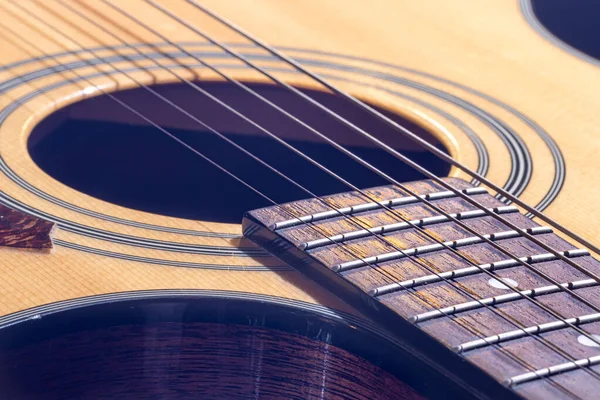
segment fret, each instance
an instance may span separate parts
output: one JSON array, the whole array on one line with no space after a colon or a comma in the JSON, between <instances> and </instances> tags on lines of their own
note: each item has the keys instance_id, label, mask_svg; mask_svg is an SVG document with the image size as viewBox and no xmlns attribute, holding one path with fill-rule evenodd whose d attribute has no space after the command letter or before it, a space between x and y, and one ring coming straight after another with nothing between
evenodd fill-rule
<instances>
[{"instance_id":1,"label":"fret","mask_svg":"<svg viewBox=\"0 0 600 400\"><path fill-rule=\"evenodd\" d=\"M351 261L339 264L333 266L332 269L337 272L347 271L351 269L358 268L363 266L377 264L383 262L395 260L403 258L441 250L445 250L446 246L454 249L465 246L484 242L484 240L477 236L473 236L462 239L447 241L408 249L401 251L397 251ZM526 232L533 235L552 233L552 229L548 227L536 227L532 228L522 229L519 231L512 230L483 235L482 236L492 241L504 240L521 236L521 232Z\"/></svg>"},{"instance_id":2,"label":"fret","mask_svg":"<svg viewBox=\"0 0 600 400\"><path fill-rule=\"evenodd\" d=\"M444 280L453 279L473 275L487 271L491 272L521 265L521 263L513 259L506 259L500 261L473 266L435 274L428 275L383 286L373 289L368 293L374 296L379 296L423 285L440 282ZM550 253L545 253L524 257L519 258L520 261L532 264L556 260L556 256ZM571 258L591 255L588 250L582 249L575 249L561 252L562 255Z\"/></svg>"},{"instance_id":3,"label":"fret","mask_svg":"<svg viewBox=\"0 0 600 400\"><path fill-rule=\"evenodd\" d=\"M600 283L593 279L586 279L577 281L569 282L558 285L553 285L536 288L482 299L478 301L471 301L423 313L410 317L408 320L414 323L419 323L444 316L451 315L484 307L496 305L512 301L518 300L524 297L535 297L560 292L561 288L567 288L572 290L595 286L599 285Z\"/></svg>"},{"instance_id":4,"label":"fret","mask_svg":"<svg viewBox=\"0 0 600 400\"><path fill-rule=\"evenodd\" d=\"M302 243L299 247L303 250L309 250L320 247L375 235L381 235L406 229L416 226L422 227L439 223L449 222L450 218L440 214L439 216L417 219L406 222L402 222L349 232L307 242ZM463 220L482 217L488 214L483 210L472 210L464 212L448 214L459 220ZM518 212L518 208L511 206L488 208L488 211L493 212L499 215L504 214Z\"/></svg>"},{"instance_id":5,"label":"fret","mask_svg":"<svg viewBox=\"0 0 600 400\"><path fill-rule=\"evenodd\" d=\"M511 331L464 343L455 347L456 352L461 353L492 345L522 338L530 335L537 335L548 332L568 327L571 325L577 326L600 321L600 313L595 313L578 317L561 320Z\"/></svg>"},{"instance_id":6,"label":"fret","mask_svg":"<svg viewBox=\"0 0 600 400\"><path fill-rule=\"evenodd\" d=\"M562 373L573 371L578 369L585 368L600 364L600 355L555 365L545 368L511 377L505 383L509 386L513 387L525 383L545 378Z\"/></svg>"},{"instance_id":7,"label":"fret","mask_svg":"<svg viewBox=\"0 0 600 400\"><path fill-rule=\"evenodd\" d=\"M320 212L274 223L269 228L273 230L278 230L338 217L349 215L354 215L365 212L385 208L385 207L394 209L400 206L417 203L424 199L431 201L458 197L453 191L441 191L415 196L408 196L375 202L372 202ZM461 190L462 193L469 195L485 194L488 191L484 188L470 188Z\"/></svg>"},{"instance_id":8,"label":"fret","mask_svg":"<svg viewBox=\"0 0 600 400\"><path fill-rule=\"evenodd\" d=\"M517 301L511 301L492 306L480 307L472 310L451 315L447 318L435 318L418 324L419 328L438 338L450 348L455 349L462 344L487 337L491 337L501 333L572 318L598 313L597 309L573 299L571 295L563 291L559 291L538 297L533 301L521 298ZM452 287L447 283L437 284L437 290L419 290L419 294L424 299L439 299L441 294L448 293L448 301L441 304L429 304L425 301L422 308L412 312L402 312L406 319L413 315L450 305L471 301L473 298L452 293ZM559 339L560 347L565 347L575 354L577 349L583 347L577 340L576 330L564 328L543 333L544 338L575 335L567 340L563 338ZM596 304L600 304L600 291L597 285L578 289L578 294ZM520 352L524 346L529 346L529 340L534 340L530 334L527 338L502 342L502 347L510 347ZM489 354L494 351L493 345L464 353L466 357L483 353ZM589 322L584 329L592 333L600 333L600 322ZM403 306L399 301L409 301L416 297L404 292L400 293L405 293L402 299L397 299L392 305L392 309L399 309L398 305ZM453 326L464 326L475 329L479 334L475 335L470 330L456 331ZM539 307L538 303L555 310L558 315L551 314ZM591 353L586 355L580 353L578 358L595 354ZM510 291L491 288L495 291L509 292ZM600 349L588 349L598 354ZM441 292L442 286L448 290ZM481 282L488 286L487 281ZM464 288L471 289L470 285Z\"/></svg>"},{"instance_id":9,"label":"fret","mask_svg":"<svg viewBox=\"0 0 600 400\"><path fill-rule=\"evenodd\" d=\"M487 242L460 248L458 254L446 250L423 254L416 261L411 257L380 264L375 268L366 266L341 273L345 278L353 282L369 293L375 294L374 290L381 287L428 276L432 278L447 272L467 268L475 272L480 271L477 266L492 263L503 262L512 259L496 250ZM546 274L553 277L557 282L566 282L589 278L587 275L571 268L566 268L560 259L536 262L533 269L521 264L506 268L494 269L494 273L499 277L514 279L522 289L526 289L551 284L539 275ZM488 272L462 276L448 282L448 286L458 282L480 298L506 293L488 284L489 276ZM520 237L497 242L517 258L521 258L544 254L544 250L524 238ZM583 254L572 260L595 273L600 273L600 268L591 256ZM571 249L571 245L553 235L540 236L558 250ZM393 298L394 294L403 294L402 299L410 298L406 290L400 289L389 293L379 294L375 297L380 301L386 302ZM434 287L443 285L443 281L413 286L412 290L430 292L429 287L434 291L430 295L436 296ZM441 294L444 300L443 304L438 303L439 308L468 300L453 299ZM414 310L410 315L430 310ZM399 300L400 304L405 300Z\"/></svg>"},{"instance_id":10,"label":"fret","mask_svg":"<svg viewBox=\"0 0 600 400\"><path fill-rule=\"evenodd\" d=\"M569 327L550 331L536 335L528 335L518 339L493 344L457 354L474 363L502 381L528 371L523 365L510 360L505 354L515 355L534 370L548 366L600 354L600 348L585 346L578 339L580 333ZM450 318L441 318L432 320L419 325L424 331L443 342L447 347L455 351L457 346L464 343L503 332L507 332L535 325L529 321L541 324L558 320L529 302L506 303L498 308L485 308L466 313L458 314ZM564 319L595 313L595 310L580 304L572 310L570 306L559 310ZM545 304L569 304L569 295L563 292L549 295ZM600 333L600 322L591 322L580 328L591 333Z\"/></svg>"},{"instance_id":11,"label":"fret","mask_svg":"<svg viewBox=\"0 0 600 400\"><path fill-rule=\"evenodd\" d=\"M479 366L500 381L504 381L511 377L552 365L559 364L600 354L600 348L584 346L578 339L579 333L571 328L564 328L483 347L459 354L467 360ZM551 322L557 320L528 301L521 301L504 304L496 308L487 308L460 314L450 318L442 318L423 323L420 327L429 334L441 340L451 349L461 344L484 336L474 334L473 330L485 336L506 332L535 324ZM583 316L595 312L595 310L573 301L567 293L561 292L538 298L539 301L561 313L564 318ZM561 384L577 393L582 393L577 384L594 377L584 371L565 374L582 380L579 381L566 377ZM600 334L600 322L593 322L580 327L591 334ZM596 286L581 290L598 300L600 292ZM510 359L506 354L512 354L524 362L529 368ZM532 390L531 386L538 384L536 383L519 386L519 390ZM508 319L502 319L496 310Z\"/></svg>"}]
</instances>

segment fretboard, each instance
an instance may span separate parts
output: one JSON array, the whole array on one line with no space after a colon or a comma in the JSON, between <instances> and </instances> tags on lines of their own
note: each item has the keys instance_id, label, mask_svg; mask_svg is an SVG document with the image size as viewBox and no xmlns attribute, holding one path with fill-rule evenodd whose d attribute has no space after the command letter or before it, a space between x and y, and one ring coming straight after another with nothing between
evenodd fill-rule
<instances>
[{"instance_id":1,"label":"fretboard","mask_svg":"<svg viewBox=\"0 0 600 400\"><path fill-rule=\"evenodd\" d=\"M595 276L600 275L600 265L586 250L575 247L555 234L550 227L540 225L525 216L515 207L504 204L484 190L457 179L447 179L452 185L493 213L519 227L515 230L451 192L430 181L414 182L406 185L416 196L410 195L396 187L388 186L364 190L368 197L354 191L316 199L310 199L249 212L244 221L244 234L334 291L401 337L408 324L433 337L456 355L467 360L525 398L550 398L573 395L592 399L600 389L600 346L594 340L594 333L600 334L600 291ZM557 252L560 257L523 236L524 231ZM422 202L422 198L434 204L453 218L440 214ZM472 233L460 224L468 226L493 244ZM579 268L572 267L564 259L574 262ZM390 321L390 310L398 320ZM508 255L494 246L507 250Z\"/></svg>"}]
</instances>

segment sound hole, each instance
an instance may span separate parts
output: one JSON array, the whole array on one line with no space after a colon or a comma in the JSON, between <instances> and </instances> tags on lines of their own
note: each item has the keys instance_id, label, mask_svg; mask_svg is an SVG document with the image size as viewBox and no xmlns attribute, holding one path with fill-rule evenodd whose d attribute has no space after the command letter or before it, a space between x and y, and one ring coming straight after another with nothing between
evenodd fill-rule
<instances>
[{"instance_id":1,"label":"sound hole","mask_svg":"<svg viewBox=\"0 0 600 400\"><path fill-rule=\"evenodd\" d=\"M35 129L28 142L30 154L39 167L59 181L83 193L125 207L163 215L191 219L238 223L246 210L272 205L268 201L155 128L106 96L100 96L76 103L59 111L42 121ZM259 130L186 85L158 85L154 89L218 131L317 195L324 195L351 190L347 186L282 146ZM262 166L191 119L143 89L134 89L115 93L118 98L141 112L205 155L278 203L302 199L312 196ZM237 88L225 83L201 82L202 87L334 172L362 188L386 184L385 180L356 163L296 123ZM421 175L314 107L282 88L264 84L248 84L251 88L295 115L300 119L382 170L402 181L422 179ZM414 145L380 121L331 94L310 90L303 90L312 98L389 144L438 175L447 175L450 167ZM443 148L432 134L392 113L379 109L382 113L412 130L439 148Z\"/></svg>"},{"instance_id":2,"label":"sound hole","mask_svg":"<svg viewBox=\"0 0 600 400\"><path fill-rule=\"evenodd\" d=\"M307 399L311 398L384 399L419 399L423 398L396 376L380 366L390 366L403 358L382 339L355 326L351 327L307 312L261 303L222 300L213 298L208 301L187 299L140 300L94 306L60 312L0 330L0 383L4 399L139 399L143 398L170 399Z\"/></svg>"},{"instance_id":3,"label":"sound hole","mask_svg":"<svg viewBox=\"0 0 600 400\"><path fill-rule=\"evenodd\" d=\"M600 35L600 25L598 21L600 17L600 2L594 1L550 0L531 0L534 13L537 18L550 32L561 40L580 51L600 60L600 44L598 38Z\"/></svg>"}]
</instances>

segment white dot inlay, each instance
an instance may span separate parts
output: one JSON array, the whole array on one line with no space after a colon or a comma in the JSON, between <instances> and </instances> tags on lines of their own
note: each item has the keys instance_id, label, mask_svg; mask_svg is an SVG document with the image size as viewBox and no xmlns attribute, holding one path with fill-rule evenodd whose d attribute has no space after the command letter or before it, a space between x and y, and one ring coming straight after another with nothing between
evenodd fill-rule
<instances>
[{"instance_id":1,"label":"white dot inlay","mask_svg":"<svg viewBox=\"0 0 600 400\"><path fill-rule=\"evenodd\" d=\"M590 347L600 347L600 344L597 343L588 337L584 335L580 335L577 339L579 343L585 346ZM600 335L590 335L593 337L600 342Z\"/></svg>"},{"instance_id":2,"label":"white dot inlay","mask_svg":"<svg viewBox=\"0 0 600 400\"><path fill-rule=\"evenodd\" d=\"M491 278L488 282L489 285L496 288L501 289L509 289L509 287L514 287L514 288L518 287L518 282L512 279L508 278L501 278L497 279L495 278Z\"/></svg>"}]
</instances>

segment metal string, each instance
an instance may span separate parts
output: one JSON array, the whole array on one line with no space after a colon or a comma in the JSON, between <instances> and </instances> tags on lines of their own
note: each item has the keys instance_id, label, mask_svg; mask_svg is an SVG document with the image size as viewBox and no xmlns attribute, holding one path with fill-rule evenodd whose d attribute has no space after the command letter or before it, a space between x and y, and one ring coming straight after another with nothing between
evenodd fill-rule
<instances>
[{"instance_id":1,"label":"metal string","mask_svg":"<svg viewBox=\"0 0 600 400\"><path fill-rule=\"evenodd\" d=\"M195 0L186 0L187 2L223 24L273 55L321 84L336 94L381 120L426 149L439 158L462 170L473 178L479 181L547 223L553 226L576 241L600 255L600 248L587 241L544 214L503 189L476 172L470 169L424 140L406 128L395 122L355 97L341 90L317 74L310 71L299 63L245 31L234 23L218 15L200 4ZM372 136L365 132L368 139L378 144L391 154L402 161L403 155ZM156 2L146 0L156 7Z\"/></svg>"},{"instance_id":2,"label":"metal string","mask_svg":"<svg viewBox=\"0 0 600 400\"><path fill-rule=\"evenodd\" d=\"M253 63L249 62L241 57L239 57L228 49L226 46L221 45L209 37L208 35L204 34L188 24L183 22L172 13L164 8L158 5L152 1L148 1L149 3L154 5L161 10L187 27L192 29L199 34L212 43L218 46L232 55L235 56L243 61L248 65L264 74L276 82L281 84L278 80L274 78L259 67L256 67ZM143 26L148 30L154 33L158 36L165 40L170 44L175 46L182 51L188 55L193 57L216 72L218 73L229 81L236 83L238 83L220 73L216 69L212 68L207 64L203 62L192 54L191 54L184 49L170 41L165 37L156 32L156 30L150 28L145 24L142 23L127 13L124 12L109 2L105 1L107 3L111 5L111 6L130 18L139 23ZM564 317L544 307L540 307L551 313L554 317L558 319L562 318L564 321ZM587 336L585 331L581 330L577 327L571 324L570 323L571 327ZM539 302L533 299L527 299L536 305L540 306ZM513 256L517 262L522 263L522 260L517 259ZM563 287L557 282L554 283L558 285L559 288ZM588 303L592 308L596 308L592 304ZM493 216L497 219L502 219L501 217ZM530 269L537 273L537 271L531 267ZM304 97L302 93L295 92ZM517 289L513 289L513 291L518 293ZM579 295L575 295L576 298L579 298ZM489 273L487 275L495 276ZM520 297L525 297L523 296L519 293ZM287 87L287 86L284 82L283 85ZM246 91L250 91L249 89ZM265 100L265 102L269 102Z\"/></svg>"},{"instance_id":3,"label":"metal string","mask_svg":"<svg viewBox=\"0 0 600 400\"><path fill-rule=\"evenodd\" d=\"M331 115L353 129L362 133L368 134L295 88L278 79L225 45L216 41L209 36L163 7L150 0L145 0L161 11L233 56L242 61L252 68L260 72L278 84L287 88ZM578 295L569 288L562 287L559 282L538 271L529 264L504 249L499 245L473 230L461 221L455 218L434 205L426 199L418 199L459 225L529 269L559 287L561 291L565 291L593 309L598 310L596 306ZM103 0L105 3L177 48L213 70L229 81L241 87L267 103L272 104L240 83L223 74L180 46L174 43L138 19L127 13L107 0ZM344 148L303 123L303 125L324 139L334 147L392 183L396 184L411 195L417 195L400 183L383 173ZM568 264L600 282L598 277L564 256L550 247L535 239L533 242L540 245L562 260L566 260ZM520 228L495 213L491 212L476 201L476 206L496 219L516 230ZM437 178L435 182L445 183L426 170L409 160L405 156L398 153L401 157L425 171L424 174ZM470 198L448 185L453 192L472 202ZM535 238L524 231L521 235L531 240ZM557 318L563 318L538 304L538 305ZM515 292L524 297L517 289L511 288ZM527 299L535 304L540 303L533 299ZM399 216L395 211L387 209L393 213ZM459 253L454 252L461 257L467 259ZM274 106L280 111L287 115L287 113ZM599 340L594 338L596 342L600 344ZM443 246L452 251L448 246ZM572 324L572 328L578 329ZM491 272L484 271L489 275Z\"/></svg>"},{"instance_id":4,"label":"metal string","mask_svg":"<svg viewBox=\"0 0 600 400\"><path fill-rule=\"evenodd\" d=\"M276 202L263 194L253 187L237 177L233 174L213 161L206 157L201 153L175 137L167 131L131 107L111 95L103 89L96 87L97 89L101 91L133 113L161 131L176 140L183 145L209 162L241 183L273 204L278 206ZM516 361L528 368L530 367L525 363L516 357ZM88 79L71 70L73 72L81 78L91 83ZM568 394L572 393L565 388L560 387L561 390ZM289 214L294 218L298 217L284 209ZM472 333L481 335L481 332L475 332L471 329L470 329ZM5 25L0 22L0 26L8 29ZM418 297L420 296L417 293L409 292ZM28 42L34 48L40 49ZM454 319L454 317L449 315L450 319ZM73 83L76 83L68 78L67 79ZM19 38L26 42L27 42L25 39ZM506 355L510 357L511 353ZM319 230L318 233L322 233Z\"/></svg>"},{"instance_id":5,"label":"metal string","mask_svg":"<svg viewBox=\"0 0 600 400\"><path fill-rule=\"evenodd\" d=\"M367 138L389 153L392 152L396 158L432 179L437 183L450 190L460 197L481 210L493 218L516 230L519 228L501 216L492 212L475 200L459 191L429 171L371 135L292 86L275 77L226 45L215 40L164 7L151 0L144 0L181 24L204 38L252 68L258 71L279 85L291 91L307 102L317 107L356 132ZM337 89L333 86L267 45L254 38L229 22L222 19L211 12L206 12L210 15L227 26L278 58L291 65L301 72L323 84L335 93L354 101L359 101L348 94ZM522 232L523 236L551 253L574 268L600 282L600 278L584 268L526 232ZM367 163L361 163L364 166L407 191L400 183L374 169ZM437 209L425 199L419 200L447 217L448 215ZM164 39L164 35L161 35L146 25L146 28ZM345 153L360 163L360 160L348 152ZM207 11L199 5L188 0L202 10ZM113 5L113 8L123 13L124 11ZM455 219L450 219L461 226L465 227ZM141 25L145 25L141 21L131 18ZM398 125L404 131L409 131L405 128ZM523 265L524 262L514 259ZM338 150L345 151L339 146ZM109 5L107 0L102 0ZM171 42L173 46L178 46Z\"/></svg>"},{"instance_id":6,"label":"metal string","mask_svg":"<svg viewBox=\"0 0 600 400\"><path fill-rule=\"evenodd\" d=\"M152 121L148 121L149 120L137 112L133 110L129 107L125 107L136 113L136 115L140 116L149 122L153 122ZM246 186L252 189L256 192L257 191L253 188L247 185ZM411 294L415 295L418 297L419 297L417 293L412 293L411 291ZM564 389L562 390L566 392L566 393L570 393L568 390ZM218 167L225 172L229 172L225 170L216 165ZM186 145L190 150L195 150L193 149ZM162 128L161 131L168 134L168 132L165 132L164 131ZM273 203L276 204L273 200L269 200ZM180 143L185 145L186 144L179 141ZM520 360L519 361L518 357L516 361L519 362ZM238 179L234 176L239 182L240 180ZM120 102L123 106L122 102L119 101L119 104ZM241 182L245 184L245 182L241 181ZM193 151L196 153L197 153L197 151ZM527 368L527 365L524 366ZM262 196L266 198L268 197ZM79 74L76 75L80 76ZM476 334L478 333L473 332ZM0 25L2 25L1 22ZM22 40L26 41L23 39L22 39ZM103 90L102 90L103 92L105 91ZM158 127L159 129L161 128L159 127ZM232 175L229 173L228 173L228 174ZM447 280L445 279L444 279L445 281ZM451 319L453 319L452 316ZM522 361L521 364L523 364ZM212 164L215 165L214 163Z\"/></svg>"},{"instance_id":7,"label":"metal string","mask_svg":"<svg viewBox=\"0 0 600 400\"><path fill-rule=\"evenodd\" d=\"M222 73L217 69L200 59L196 56L188 52L183 48L172 42L166 37L158 33L146 24L140 21L113 4L105 0L106 3L125 16L131 19L147 30L155 34L165 40L170 44L177 47L181 51L190 56L193 57L207 67L229 81L244 89L258 98L294 120L310 130L312 132L324 138L334 145L338 143L333 142L320 133L280 108L239 82ZM333 173L300 152L292 146L281 140L271 133L256 125L253 121L249 121L245 116L241 115L244 119L260 129L279 142L303 157L312 163L325 171L353 189L357 191L372 201L375 201L368 196L361 190ZM479 266L465 256L458 252L454 249L441 242L436 238L424 230L409 221L389 208L384 206L384 208L390 211L415 228L429 237L436 242L440 243L449 250L474 266L482 270ZM565 319L564 317L550 309L544 308L537 300L529 298L520 293L516 289L512 288L513 291L518 293L520 297L524 297L529 301L545 310L557 319ZM200 88L188 81L185 82L202 92L204 91ZM395 249L400 251L402 254L406 254L401 250L388 241L386 240L387 243L392 245ZM226 107L231 111L237 115L241 114L227 106ZM483 270L488 275L494 277L494 273ZM521 263L523 261L511 255L516 260ZM581 329L573 325L570 326L576 329ZM579 332L585 335L585 331L582 330ZM448 217L449 214L441 212ZM366 163L359 158L358 158L361 162ZM181 81L181 77L176 75ZM440 209L436 208L436 210L441 211ZM533 271L537 273L537 269ZM456 218L455 221L459 221ZM555 284L559 285L561 284L557 283ZM412 194L416 196L413 192Z\"/></svg>"},{"instance_id":8,"label":"metal string","mask_svg":"<svg viewBox=\"0 0 600 400\"><path fill-rule=\"evenodd\" d=\"M559 389L566 393L566 394L570 394L571 392L570 393L567 389L563 388L557 388ZM2 25L1 23L0 25Z\"/></svg>"},{"instance_id":9,"label":"metal string","mask_svg":"<svg viewBox=\"0 0 600 400\"><path fill-rule=\"evenodd\" d=\"M422 173L456 194L488 215L497 220L516 230L520 228L500 216L492 212L470 197L465 195L437 177L432 173L351 123L293 87L281 81L225 45L217 42L193 26L155 2L150 0L145 0L180 23L192 30L230 54L262 73L274 82L292 91L308 102L327 112L339 121L346 125L394 155L398 159ZM341 91L276 50L254 38L236 26L196 3L188 0L200 9L235 31L271 53L278 58L314 79L336 93L352 101L362 104L382 118L387 118L348 94ZM521 232L523 236L551 253L564 262L600 283L599 277L531 235L527 232ZM530 270L537 271L526 262L520 260L494 243L468 228L461 222L445 213L423 199L419 200L471 232ZM594 305L577 295L568 288L561 287L560 291L565 291L594 309ZM403 132L411 132L390 120L388 124L392 123ZM394 180L387 180L407 190ZM546 277L544 277L555 285L558 283Z\"/></svg>"},{"instance_id":10,"label":"metal string","mask_svg":"<svg viewBox=\"0 0 600 400\"><path fill-rule=\"evenodd\" d=\"M159 64L155 62L156 64L156 65L160 67L160 65ZM313 197L316 197L314 195L313 193ZM81 13L76 12L79 14ZM510 320L509 322L511 322ZM550 347L549 345L548 347ZM309 191L309 193L310 193L310 192ZM444 280L445 280L445 279L444 278ZM513 322L513 324L514 324L514 323ZM516 326L516 325L515 324L515 326Z\"/></svg>"},{"instance_id":11,"label":"metal string","mask_svg":"<svg viewBox=\"0 0 600 400\"><path fill-rule=\"evenodd\" d=\"M212 43L218 46L230 54L235 56L250 66L264 74L275 82L276 82L292 90L298 94L302 97L314 104L317 103L300 92L276 79L275 79L259 67L256 67L253 63L249 62L242 57L238 57L235 53L230 51L226 46L220 44L212 39L207 35L201 32L183 21L172 13L167 10L163 7L150 0L146 0L148 2L164 12L185 26L193 30L208 40ZM585 273L589 276L592 276L598 281L597 277L592 275L593 274L561 254L557 252L549 246L546 246L543 242L539 241L531 236L526 231L523 235L533 242L548 250L556 256L575 268ZM506 222L505 219L498 215L492 213L486 209L482 207L479 203L465 196L458 192L448 185L448 187L457 194L484 211L486 214L490 215L494 218L501 221ZM596 309L594 305L577 295L569 289L563 291L570 293L573 297L577 298L592 308ZM525 265L531 270L537 273L537 271L527 263L520 260L515 257L507 252L506 254L510 256L515 259L519 263ZM421 169L417 168L420 172L425 173L431 177L436 177L425 169ZM549 277L545 276L545 278L553 283L558 286L562 291L562 286L557 282L552 282L552 279L548 279ZM399 157L407 161L406 157L394 151L398 158ZM519 229L514 224L508 223L506 224L514 229ZM464 226L463 224L448 215L445 215L452 219L460 225ZM573 328L580 332L586 333L573 325L569 324ZM540 303L533 299L527 299L535 304ZM152 31L159 36L163 36L158 34L155 30L151 30L146 25L146 28ZM256 45L256 41L246 35L246 37L252 40ZM555 317L559 318L559 316L553 312L551 312ZM308 72L304 69L298 70L302 72ZM542 306L548 313L550 310ZM271 52L271 53L277 56L280 54ZM185 50L180 47L181 46L176 46L181 50ZM438 182L443 183L438 179L434 179ZM322 83L326 83L319 79L318 81ZM519 292L515 289L511 289L515 292ZM501 250L499 245L495 246ZM214 16L214 12L209 14ZM344 93L345 96L351 97ZM491 242L486 240L489 243L493 245ZM169 41L171 45L174 43ZM324 109L327 111L324 107L319 108ZM343 118L339 118L337 119L343 120ZM328 89L331 86L327 85ZM479 236L475 231L474 233ZM351 124L345 124L349 126ZM520 293L518 294L523 297ZM310 76L314 78L311 74ZM366 136L368 134L365 132ZM189 55L192 55L187 52Z\"/></svg>"}]
</instances>

